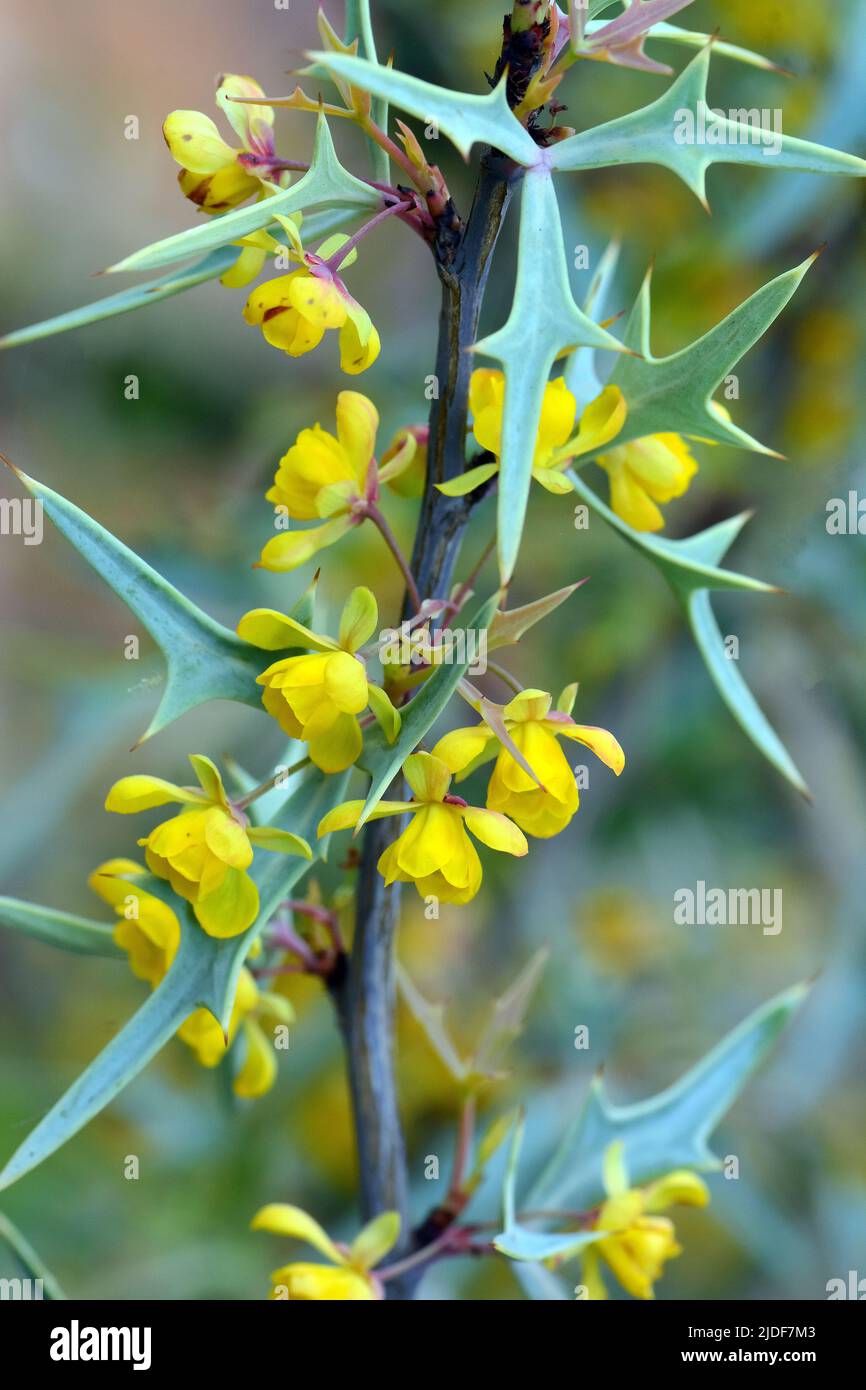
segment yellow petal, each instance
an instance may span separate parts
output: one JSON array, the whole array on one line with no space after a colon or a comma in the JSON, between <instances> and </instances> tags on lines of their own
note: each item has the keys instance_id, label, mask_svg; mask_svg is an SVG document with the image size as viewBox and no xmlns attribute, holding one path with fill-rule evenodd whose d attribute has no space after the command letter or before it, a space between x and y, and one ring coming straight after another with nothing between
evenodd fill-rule
<instances>
[{"instance_id":1,"label":"yellow petal","mask_svg":"<svg viewBox=\"0 0 866 1390\"><path fill-rule=\"evenodd\" d=\"M503 714L506 720L523 721L543 720L548 713L552 700L550 693L537 689L525 689L513 698L504 708Z\"/></svg>"},{"instance_id":2,"label":"yellow petal","mask_svg":"<svg viewBox=\"0 0 866 1390\"><path fill-rule=\"evenodd\" d=\"M178 183L184 195L207 215L215 215L234 208L261 190L261 182L247 173L242 166L236 163L231 163L210 174L194 173L185 169L179 170Z\"/></svg>"},{"instance_id":3,"label":"yellow petal","mask_svg":"<svg viewBox=\"0 0 866 1390\"><path fill-rule=\"evenodd\" d=\"M359 586L352 591L342 611L339 632L339 644L344 652L356 653L372 635L378 625L378 607L375 597L367 587Z\"/></svg>"},{"instance_id":4,"label":"yellow petal","mask_svg":"<svg viewBox=\"0 0 866 1390\"><path fill-rule=\"evenodd\" d=\"M203 755L191 754L189 759L196 777L206 797L209 801L227 808L228 802L220 772L212 760Z\"/></svg>"},{"instance_id":5,"label":"yellow petal","mask_svg":"<svg viewBox=\"0 0 866 1390\"><path fill-rule=\"evenodd\" d=\"M451 774L445 762L430 754L421 752L411 755L403 765L404 776L419 802L441 802L447 793L451 778Z\"/></svg>"},{"instance_id":6,"label":"yellow petal","mask_svg":"<svg viewBox=\"0 0 866 1390\"><path fill-rule=\"evenodd\" d=\"M647 1186L644 1192L646 1212L659 1212L674 1204L697 1206L704 1206L708 1204L710 1196L706 1183L696 1174L688 1170L676 1170Z\"/></svg>"},{"instance_id":7,"label":"yellow petal","mask_svg":"<svg viewBox=\"0 0 866 1390\"><path fill-rule=\"evenodd\" d=\"M339 541L355 524L350 515L337 517L321 526L308 528L298 531L281 533L267 542L262 551L259 563L261 567L272 572L289 572L303 565L319 551Z\"/></svg>"},{"instance_id":8,"label":"yellow petal","mask_svg":"<svg viewBox=\"0 0 866 1390\"><path fill-rule=\"evenodd\" d=\"M244 1038L246 1045L246 1053L242 1067L234 1078L232 1088L235 1094L242 1098L254 1099L266 1093L273 1086L277 1072L277 1063L274 1048L258 1024L252 1018L244 1022Z\"/></svg>"},{"instance_id":9,"label":"yellow petal","mask_svg":"<svg viewBox=\"0 0 866 1390\"><path fill-rule=\"evenodd\" d=\"M325 815L318 824L317 837L356 826L365 804L361 799L340 804ZM379 819L416 809L414 803L399 801L380 801L368 819Z\"/></svg>"},{"instance_id":10,"label":"yellow petal","mask_svg":"<svg viewBox=\"0 0 866 1390\"><path fill-rule=\"evenodd\" d=\"M252 282L261 272L267 258L266 250L257 246L243 246L237 259L232 267L220 276L220 282L223 286L231 288L241 288Z\"/></svg>"},{"instance_id":11,"label":"yellow petal","mask_svg":"<svg viewBox=\"0 0 866 1390\"><path fill-rule=\"evenodd\" d=\"M365 1270L373 1268L395 1245L400 1234L401 1222L399 1212L389 1211L381 1214L365 1225L352 1244L350 1250L350 1258L354 1264Z\"/></svg>"},{"instance_id":12,"label":"yellow petal","mask_svg":"<svg viewBox=\"0 0 866 1390\"><path fill-rule=\"evenodd\" d=\"M520 857L524 856L528 851L528 844L522 831L505 816L497 812L468 806L463 813L464 822L473 835L490 848Z\"/></svg>"},{"instance_id":13,"label":"yellow petal","mask_svg":"<svg viewBox=\"0 0 866 1390\"><path fill-rule=\"evenodd\" d=\"M487 463L469 469L454 479L441 484L435 484L438 491L448 496L464 496L482 485L499 472L499 463Z\"/></svg>"},{"instance_id":14,"label":"yellow petal","mask_svg":"<svg viewBox=\"0 0 866 1390\"><path fill-rule=\"evenodd\" d=\"M346 306L345 301L333 282L310 275L303 275L293 282L290 288L289 299L290 304L306 321L322 331L339 328L346 322Z\"/></svg>"},{"instance_id":15,"label":"yellow petal","mask_svg":"<svg viewBox=\"0 0 866 1390\"><path fill-rule=\"evenodd\" d=\"M133 888L129 878L139 877L146 871L142 865L129 859L116 858L104 862L97 867L87 879L88 887L109 905L116 906L124 901Z\"/></svg>"},{"instance_id":16,"label":"yellow petal","mask_svg":"<svg viewBox=\"0 0 866 1390\"><path fill-rule=\"evenodd\" d=\"M494 736L488 725L482 723L476 726L458 729L443 736L432 749L433 756L441 760L453 774L461 772L483 752L489 742Z\"/></svg>"},{"instance_id":17,"label":"yellow petal","mask_svg":"<svg viewBox=\"0 0 866 1390\"><path fill-rule=\"evenodd\" d=\"M615 514L637 531L655 531L664 527L664 518L661 512L626 466L610 457L599 457L596 462L610 474L610 505Z\"/></svg>"},{"instance_id":18,"label":"yellow petal","mask_svg":"<svg viewBox=\"0 0 866 1390\"><path fill-rule=\"evenodd\" d=\"M251 1230L264 1230L276 1235L298 1239L312 1246L335 1265L346 1265L346 1256L341 1253L318 1222L300 1208L289 1204L273 1203L258 1210L251 1223Z\"/></svg>"},{"instance_id":19,"label":"yellow petal","mask_svg":"<svg viewBox=\"0 0 866 1390\"><path fill-rule=\"evenodd\" d=\"M268 500L288 507L290 516L300 520L313 520L321 515L317 502L318 495L325 488L341 482L351 482L359 486L363 478L359 479L348 452L339 441L317 424L311 429L302 430L298 435L295 443L280 460L273 487L267 494Z\"/></svg>"},{"instance_id":20,"label":"yellow petal","mask_svg":"<svg viewBox=\"0 0 866 1390\"><path fill-rule=\"evenodd\" d=\"M375 327L371 326L365 342L359 333L357 324L348 318L340 330L339 340L341 369L347 374L355 375L364 372L375 362L379 355L381 347L379 335Z\"/></svg>"},{"instance_id":21,"label":"yellow petal","mask_svg":"<svg viewBox=\"0 0 866 1390\"><path fill-rule=\"evenodd\" d=\"M312 859L312 852L306 840L296 834L271 826L252 827L247 830L246 836L250 843L257 847L268 851L295 855L308 859Z\"/></svg>"},{"instance_id":22,"label":"yellow petal","mask_svg":"<svg viewBox=\"0 0 866 1390\"><path fill-rule=\"evenodd\" d=\"M313 351L320 343L324 335L324 328L304 317L292 308L284 310L278 310L264 319L261 326L263 335L269 344L285 352L292 357L298 357Z\"/></svg>"},{"instance_id":23,"label":"yellow petal","mask_svg":"<svg viewBox=\"0 0 866 1390\"><path fill-rule=\"evenodd\" d=\"M220 939L234 937L247 929L256 919L259 906L258 890L249 875L237 868L228 868L219 888L198 900L193 906L197 920L208 935Z\"/></svg>"},{"instance_id":24,"label":"yellow petal","mask_svg":"<svg viewBox=\"0 0 866 1390\"><path fill-rule=\"evenodd\" d=\"M121 778L109 791L105 804L106 810L124 814L129 814L174 802L190 804L202 804L205 799L202 793L184 788L160 778L142 774Z\"/></svg>"},{"instance_id":25,"label":"yellow petal","mask_svg":"<svg viewBox=\"0 0 866 1390\"><path fill-rule=\"evenodd\" d=\"M385 691L381 688L368 682L367 689L368 702L377 722L382 729L390 743L394 743L400 731L402 723L402 717L399 711L392 703Z\"/></svg>"},{"instance_id":26,"label":"yellow petal","mask_svg":"<svg viewBox=\"0 0 866 1390\"><path fill-rule=\"evenodd\" d=\"M231 100L232 97L263 97L265 93L259 84L251 77L225 73L221 78L215 99L221 109L248 151L259 154L269 153L273 148L273 129L274 115L273 108L264 104L247 104Z\"/></svg>"},{"instance_id":27,"label":"yellow petal","mask_svg":"<svg viewBox=\"0 0 866 1390\"><path fill-rule=\"evenodd\" d=\"M625 760L623 751L616 738L608 731L601 728L570 723L550 722L545 725L554 734L580 743L591 749L602 761L618 775L622 772Z\"/></svg>"},{"instance_id":28,"label":"yellow petal","mask_svg":"<svg viewBox=\"0 0 866 1390\"><path fill-rule=\"evenodd\" d=\"M561 376L545 386L536 440L534 462L537 466L568 439L572 429L576 412L576 400Z\"/></svg>"},{"instance_id":29,"label":"yellow petal","mask_svg":"<svg viewBox=\"0 0 866 1390\"><path fill-rule=\"evenodd\" d=\"M698 468L686 442L678 434L661 434L635 440L621 448L627 468L654 501L665 503L683 494L687 489Z\"/></svg>"},{"instance_id":30,"label":"yellow petal","mask_svg":"<svg viewBox=\"0 0 866 1390\"><path fill-rule=\"evenodd\" d=\"M239 622L237 632L242 639L253 645L270 651L301 647L320 652L336 652L339 646L330 639L319 635L290 617L272 609L260 608L248 612Z\"/></svg>"},{"instance_id":31,"label":"yellow petal","mask_svg":"<svg viewBox=\"0 0 866 1390\"><path fill-rule=\"evenodd\" d=\"M394 844L396 862L402 872L412 879L422 878L442 869L446 864L460 858L464 840L459 811L454 807L434 803L423 806L413 817L409 825Z\"/></svg>"},{"instance_id":32,"label":"yellow petal","mask_svg":"<svg viewBox=\"0 0 866 1390\"><path fill-rule=\"evenodd\" d=\"M280 309L289 312L291 287L296 279L304 275L303 270L295 270L287 274L277 277L257 286L247 299L244 309L244 317L249 324L259 327L264 323L266 316Z\"/></svg>"},{"instance_id":33,"label":"yellow petal","mask_svg":"<svg viewBox=\"0 0 866 1390\"><path fill-rule=\"evenodd\" d=\"M272 1297L284 1297L296 1301L373 1301L377 1296L369 1279L350 1269L312 1264L296 1263L277 1270L272 1276L273 1290Z\"/></svg>"},{"instance_id":34,"label":"yellow petal","mask_svg":"<svg viewBox=\"0 0 866 1390\"><path fill-rule=\"evenodd\" d=\"M163 134L173 158L185 169L197 174L213 174L225 166L235 162L236 152L222 138L215 123L207 116L200 112L189 110L176 110L169 115L163 125Z\"/></svg>"},{"instance_id":35,"label":"yellow petal","mask_svg":"<svg viewBox=\"0 0 866 1390\"><path fill-rule=\"evenodd\" d=\"M473 434L478 444L498 458L501 452L501 432L505 381L503 371L481 367L473 372L470 381L470 407L473 417Z\"/></svg>"},{"instance_id":36,"label":"yellow petal","mask_svg":"<svg viewBox=\"0 0 866 1390\"><path fill-rule=\"evenodd\" d=\"M351 713L342 713L321 733L312 721L304 726L304 738L308 744L309 756L316 767L327 773L337 773L345 770L353 764L361 754L363 743L362 734L355 715Z\"/></svg>"},{"instance_id":37,"label":"yellow petal","mask_svg":"<svg viewBox=\"0 0 866 1390\"><path fill-rule=\"evenodd\" d=\"M245 831L231 815L220 807L214 807L208 814L205 825L205 838L207 846L211 853L224 863L236 869L246 869L253 860L253 850Z\"/></svg>"},{"instance_id":38,"label":"yellow petal","mask_svg":"<svg viewBox=\"0 0 866 1390\"><path fill-rule=\"evenodd\" d=\"M365 667L360 660L348 651L341 651L328 658L325 666L324 683L328 696L342 713L358 714L367 707L367 684ZM349 633L350 637L368 629L366 619L360 619L356 634ZM341 623L341 643L344 635L343 627ZM375 611L375 601L370 596Z\"/></svg>"},{"instance_id":39,"label":"yellow petal","mask_svg":"<svg viewBox=\"0 0 866 1390\"><path fill-rule=\"evenodd\" d=\"M338 394L336 413L338 438L350 461L359 484L363 484L370 463L375 453L376 439L379 423L379 415L374 403L361 393L350 391L343 391Z\"/></svg>"}]
</instances>

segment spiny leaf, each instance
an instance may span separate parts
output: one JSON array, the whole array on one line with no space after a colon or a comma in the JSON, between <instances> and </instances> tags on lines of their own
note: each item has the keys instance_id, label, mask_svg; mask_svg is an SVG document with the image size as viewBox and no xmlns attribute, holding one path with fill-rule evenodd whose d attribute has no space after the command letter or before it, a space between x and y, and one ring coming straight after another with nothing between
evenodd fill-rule
<instances>
[{"instance_id":1,"label":"spiny leaf","mask_svg":"<svg viewBox=\"0 0 866 1390\"><path fill-rule=\"evenodd\" d=\"M220 276L233 265L239 254L238 246L228 245L219 247L193 266L171 272L157 279L132 287L89 304L12 332L0 338L0 349L20 346L44 338L75 329L160 302ZM304 220L304 234L312 239L316 239L342 227L356 216L355 209L313 214ZM280 228L274 223L272 233L277 240L283 239Z\"/></svg>"},{"instance_id":2,"label":"spiny leaf","mask_svg":"<svg viewBox=\"0 0 866 1390\"><path fill-rule=\"evenodd\" d=\"M261 701L256 679L262 668L262 654L196 607L142 559L79 508L39 482L18 471L18 478L42 504L49 518L136 615L162 650L167 664L167 683L160 705L143 739L147 738L189 710L210 699L232 699L260 709Z\"/></svg>"},{"instance_id":3,"label":"spiny leaf","mask_svg":"<svg viewBox=\"0 0 866 1390\"><path fill-rule=\"evenodd\" d=\"M752 514L743 513L685 540L673 540L635 531L609 508L575 471L570 471L569 476L578 495L631 545L656 565L683 606L703 660L724 701L749 738L779 772L804 796L810 796L806 784L792 759L755 700L734 662L730 660L711 610L709 591L741 590L762 593L777 592L773 587L753 578L720 567L720 562Z\"/></svg>"},{"instance_id":4,"label":"spiny leaf","mask_svg":"<svg viewBox=\"0 0 866 1390\"><path fill-rule=\"evenodd\" d=\"M136 880L142 889L160 897L177 915L182 929L179 951L165 979L39 1123L7 1163L0 1176L0 1189L8 1187L51 1155L110 1103L165 1045L188 1016L198 1007L207 1007L226 1031L241 968L250 948L280 904L311 865L304 859L287 859L277 854L257 853L250 873L259 888L260 910L256 923L239 937L220 941L206 935L197 923L188 904L175 896L163 881L152 877ZM273 824L279 828L293 830L315 844L315 828L322 816L345 795L346 776L328 777L312 768L288 799ZM318 843L321 856L327 841Z\"/></svg>"},{"instance_id":5,"label":"spiny leaf","mask_svg":"<svg viewBox=\"0 0 866 1390\"><path fill-rule=\"evenodd\" d=\"M466 160L475 144L489 145L503 152L522 165L531 166L539 161L539 150L532 138L510 110L506 95L506 78L502 80L493 91L485 95L469 94L438 86L393 69L360 58L319 51L308 55L315 61L356 86L397 106L427 123L433 123L447 136Z\"/></svg>"},{"instance_id":6,"label":"spiny leaf","mask_svg":"<svg viewBox=\"0 0 866 1390\"><path fill-rule=\"evenodd\" d=\"M713 393L778 317L817 258L818 253L764 285L703 336L674 354L659 358L652 356L650 275L646 275L624 333L624 343L640 356L622 356L616 363L609 382L621 388L629 410L626 422L611 447L656 433L675 432L742 447L766 454L775 453L730 421L712 404Z\"/></svg>"},{"instance_id":7,"label":"spiny leaf","mask_svg":"<svg viewBox=\"0 0 866 1390\"><path fill-rule=\"evenodd\" d=\"M552 170L572 171L635 163L656 163L673 171L706 206L706 170L715 162L863 177L866 172L866 160L786 135L778 135L779 150L768 142L778 139L773 131L764 136L749 121L713 116L705 97L712 44L698 54L662 96L642 109L566 138L545 153ZM718 132L719 143L709 143L698 137L706 121Z\"/></svg>"},{"instance_id":8,"label":"spiny leaf","mask_svg":"<svg viewBox=\"0 0 866 1390\"><path fill-rule=\"evenodd\" d=\"M269 197L147 246L108 268L110 272L148 270L210 251L267 226L276 214L286 215L312 208L333 204L359 209L378 207L382 196L371 186L360 181L343 168L337 157L326 119L319 115L311 168L296 184Z\"/></svg>"},{"instance_id":9,"label":"spiny leaf","mask_svg":"<svg viewBox=\"0 0 866 1390\"><path fill-rule=\"evenodd\" d=\"M585 26L583 41L572 34L572 47L580 56L593 57L604 56L607 60L615 64L647 71L669 73L670 69L648 57L644 51L644 43L653 25L661 23L675 13L691 4L693 0L636 0L636 3L627 3L625 9L615 18Z\"/></svg>"},{"instance_id":10,"label":"spiny leaf","mask_svg":"<svg viewBox=\"0 0 866 1390\"><path fill-rule=\"evenodd\" d=\"M806 994L807 986L798 984L755 1011L673 1086L645 1101L620 1107L610 1102L600 1077L593 1082L586 1102L570 1126L552 1160L528 1194L526 1202L531 1209L587 1211L603 1197L602 1165L605 1152L612 1142L623 1142L625 1163L631 1183L638 1186L677 1168L717 1169L722 1165L709 1147L709 1138ZM516 1259L542 1259L574 1253L587 1238L573 1232L558 1234L528 1231L516 1216L515 1175L520 1142L518 1134L504 1192L505 1230L493 1241L498 1249Z\"/></svg>"},{"instance_id":11,"label":"spiny leaf","mask_svg":"<svg viewBox=\"0 0 866 1390\"><path fill-rule=\"evenodd\" d=\"M368 819L406 759L417 747L448 703L471 664L471 653L466 642L465 660L443 662L424 683L408 704L401 708L402 724L396 741L391 745L378 728L366 737L361 764L371 775L371 785L357 826L362 826ZM465 631L476 634L486 631L492 621L498 602L498 594L487 601L466 625Z\"/></svg>"},{"instance_id":12,"label":"spiny leaf","mask_svg":"<svg viewBox=\"0 0 866 1390\"><path fill-rule=\"evenodd\" d=\"M43 907L8 897L0 897L0 924L47 944L76 953L116 958L122 957L123 953L113 940L112 928L102 923L64 912Z\"/></svg>"},{"instance_id":13,"label":"spiny leaf","mask_svg":"<svg viewBox=\"0 0 866 1390\"><path fill-rule=\"evenodd\" d=\"M688 47L702 49L712 41L713 47L713 55L726 58L767 71L782 71L777 64L765 56L752 50L718 39L707 33L688 30L664 21L653 25L647 37L651 40L661 40ZM587 27L587 32L591 33L598 27L598 23L590 23Z\"/></svg>"},{"instance_id":14,"label":"spiny leaf","mask_svg":"<svg viewBox=\"0 0 866 1390\"><path fill-rule=\"evenodd\" d=\"M503 584L510 580L517 558L527 505L538 428L545 389L554 359L580 345L623 352L623 344L589 318L576 304L571 289L560 214L552 179L544 170L527 172L522 192L517 278L511 314L503 328L475 345L475 352L498 359L505 368L506 378L498 498L498 551Z\"/></svg>"}]
</instances>

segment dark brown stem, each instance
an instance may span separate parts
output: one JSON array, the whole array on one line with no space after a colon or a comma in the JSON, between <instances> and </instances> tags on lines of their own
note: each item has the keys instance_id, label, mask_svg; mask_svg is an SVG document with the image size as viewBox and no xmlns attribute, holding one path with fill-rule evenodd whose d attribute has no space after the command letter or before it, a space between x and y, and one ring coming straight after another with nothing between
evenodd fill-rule
<instances>
[{"instance_id":1,"label":"dark brown stem","mask_svg":"<svg viewBox=\"0 0 866 1390\"><path fill-rule=\"evenodd\" d=\"M433 484L458 476L464 468L471 356L491 259L510 197L512 182L511 165L491 152L483 160L471 213L464 228L452 209L433 247L443 292L435 370L439 390L431 408L428 474L411 564L417 595L406 594L405 616L416 612L416 598L447 598L462 536L478 494L462 498L447 498ZM360 866L354 939L347 972L330 983L344 1038L358 1149L363 1216L369 1219L386 1209L400 1212L403 1236L394 1256L408 1257L418 1244L410 1224L406 1159L393 1064L394 938L399 912L400 884L386 887L376 868L381 853L394 837L394 825L383 820L371 823L365 828ZM388 1299L411 1299L422 1270L414 1268L387 1283Z\"/></svg>"}]
</instances>

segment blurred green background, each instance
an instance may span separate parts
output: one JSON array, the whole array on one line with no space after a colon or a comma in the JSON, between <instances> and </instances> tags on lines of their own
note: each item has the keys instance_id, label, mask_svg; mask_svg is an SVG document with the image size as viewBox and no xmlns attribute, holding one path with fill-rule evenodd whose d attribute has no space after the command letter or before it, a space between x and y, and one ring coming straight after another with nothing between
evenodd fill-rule
<instances>
[{"instance_id":1,"label":"blurred green background","mask_svg":"<svg viewBox=\"0 0 866 1390\"><path fill-rule=\"evenodd\" d=\"M612 232L625 239L614 309L627 307L652 256L657 353L694 339L765 280L830 242L780 323L741 366L737 422L787 455L784 461L706 447L690 493L667 509L669 535L686 535L748 506L758 513L730 557L737 568L781 585L781 595L717 600L722 632L739 636L741 668L806 776L815 800L807 806L762 760L719 701L662 579L598 520L575 532L569 503L534 490L514 600L525 601L589 574L592 581L512 655L521 680L553 690L579 679L577 718L613 729L628 755L619 782L594 763L576 822L518 866L485 856L485 888L474 904L425 923L416 895L406 896L400 953L428 995L451 1001L455 1032L469 1044L488 1001L545 941L553 950L508 1082L490 1096L490 1105L529 1104L529 1164L545 1156L602 1061L615 1100L638 1099L669 1083L754 1006L795 980L816 976L812 997L717 1135L716 1152L740 1156L740 1180L712 1179L712 1207L678 1220L685 1250L657 1288L660 1298L824 1298L826 1280L866 1269L864 1152L863 537L826 534L826 501L864 484L864 194L859 182L718 167L709 174L713 218L665 171L642 167L575 177L564 186L568 238L599 254ZM159 306L2 356L3 452L91 513L228 625L256 603L287 609L307 580L250 569L272 527L262 494L293 435L315 420L332 429L335 390L355 385L377 401L385 444L396 427L425 420L424 376L432 370L439 293L424 246L392 222L365 245L350 282L382 332L382 357L359 383L340 378L332 346L295 363L275 352L240 318L244 293L209 284ZM306 983L289 987L300 1014L275 1090L244 1107L176 1041L85 1133L5 1195L3 1204L73 1297L260 1298L285 1247L246 1228L261 1203L286 1199L310 1209L338 1235L355 1227L355 1176L341 1058L328 1000ZM73 7L3 0L1 269L3 332L106 292L94 271L192 220L159 128L176 106L213 113L214 78L223 70L251 74L277 95L315 37L315 5L225 0L81 0ZM2 538L1 891L97 917L85 876L106 856L130 853L138 826L101 811L107 786L132 770L179 778L187 751L233 755L264 777L281 750L280 731L256 711L220 703L196 712L131 754L158 698L159 664L122 658L134 619L48 524L41 548ZM786 131L866 154L866 4L804 0L706 0L680 20L767 53L794 78L714 60L710 100L726 107L784 107ZM4 1157L144 998L124 965L82 960L5 933L0 938L0 1132ZM503 0L438 0L434 6L375 0L380 54L429 79L480 92L496 58ZM445 1193L455 1104L448 1078L409 1019L400 1019L400 1076L418 1218ZM674 926L672 893L695 882L783 889L784 930ZM561 88L568 122L581 129L653 99L667 79L583 63ZM322 611L333 617L352 583L373 583L385 617L397 613L398 587L379 539L364 530L324 558ZM428 1298L520 1297L504 1261L440 1265L423 1286ZM484 324L497 327L508 308L513 244L507 229L491 283ZM279 152L302 160L311 149L311 117L283 112L277 122ZM439 156L463 209L470 194L466 171L444 140ZM492 501L478 509L462 572L493 530ZM408 545L415 506L393 499L388 511ZM364 147L339 130L341 154L363 172ZM656 44L654 52L681 69L687 50ZM590 1025L591 1052L573 1050L574 1026ZM442 1182L423 1180L428 1154L441 1156ZM140 1180L123 1179L125 1155L140 1155ZM496 1214L493 1184L478 1202L479 1216ZM140 400L123 399L127 375L139 376ZM140 140L124 139L126 116L139 116ZM16 1272L0 1250L0 1275Z\"/></svg>"}]
</instances>

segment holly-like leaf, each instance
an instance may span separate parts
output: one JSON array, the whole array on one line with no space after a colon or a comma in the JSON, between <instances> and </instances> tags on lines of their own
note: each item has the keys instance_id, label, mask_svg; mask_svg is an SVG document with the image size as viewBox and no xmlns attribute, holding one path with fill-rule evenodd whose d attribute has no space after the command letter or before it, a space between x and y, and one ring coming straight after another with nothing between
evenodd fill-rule
<instances>
[{"instance_id":1,"label":"holly-like leaf","mask_svg":"<svg viewBox=\"0 0 866 1390\"><path fill-rule=\"evenodd\" d=\"M8 1187L55 1152L117 1096L169 1040L194 1009L205 1006L227 1030L240 971L252 945L283 900L310 866L309 861L257 852L250 872L259 889L260 909L256 923L239 937L221 940L210 937L199 927L188 904L173 894L164 881L151 877L136 880L140 887L164 900L178 916L181 928L181 945L165 979L45 1116L7 1162L0 1176L0 1189ZM310 769L273 822L278 829L290 829L314 844L317 822L344 796L347 777L327 777L316 769ZM322 855L327 841L321 841L317 852Z\"/></svg>"},{"instance_id":2,"label":"holly-like leaf","mask_svg":"<svg viewBox=\"0 0 866 1390\"><path fill-rule=\"evenodd\" d=\"M726 417L712 402L713 393L777 318L792 297L819 254L814 254L798 265L764 285L703 336L676 353L663 357L652 356L650 274L645 278L627 324L622 341L637 355L619 358L609 380L622 391L629 411L622 430L613 442L613 447L656 433L675 432L771 454L776 452L760 443Z\"/></svg>"},{"instance_id":3,"label":"holly-like leaf","mask_svg":"<svg viewBox=\"0 0 866 1390\"><path fill-rule=\"evenodd\" d=\"M598 496L575 471L569 472L576 494L628 542L656 565L682 605L701 655L724 702L755 746L797 791L808 798L809 790L798 768L757 703L740 672L738 663L730 660L710 605L709 592L737 590L768 594L778 592L773 586L719 566L722 559L752 514L745 512L685 540L672 540L634 530L601 501Z\"/></svg>"},{"instance_id":4,"label":"holly-like leaf","mask_svg":"<svg viewBox=\"0 0 866 1390\"><path fill-rule=\"evenodd\" d=\"M580 310L572 295L559 209L552 179L545 170L527 172L523 182L517 276L511 313L504 327L475 345L475 352L501 361L506 375L498 495L498 555L503 583L508 583L516 563L525 517L542 403L552 365L556 358L582 345L622 353L624 345Z\"/></svg>"},{"instance_id":5,"label":"holly-like leaf","mask_svg":"<svg viewBox=\"0 0 866 1390\"><path fill-rule=\"evenodd\" d=\"M311 59L356 86L397 106L429 124L433 124L450 139L466 160L475 144L489 145L501 151L523 166L531 166L539 162L539 150L532 138L510 110L506 94L506 77L502 79L494 90L484 95L464 93L435 85L386 66L379 65L360 58L319 51L309 54Z\"/></svg>"},{"instance_id":6,"label":"holly-like leaf","mask_svg":"<svg viewBox=\"0 0 866 1390\"><path fill-rule=\"evenodd\" d=\"M226 272L238 258L240 248L233 245L220 246L192 266L170 272L160 278L129 288L86 305L7 334L0 338L0 349L15 347L78 328L155 304L214 279ZM356 217L356 211L343 209L311 214L304 222L304 234L313 240L338 230ZM282 229L275 223L271 232L276 240L284 240Z\"/></svg>"},{"instance_id":7,"label":"holly-like leaf","mask_svg":"<svg viewBox=\"0 0 866 1390\"><path fill-rule=\"evenodd\" d=\"M360 763L370 774L371 782L363 810L358 822L359 828L367 821L408 756L414 752L450 700L467 671L472 660L471 642L465 640L462 660L443 661L419 689L407 705L401 707L402 724L394 743L390 743L379 728L368 734ZM497 607L498 594L487 601L465 626L465 631L476 636L487 631ZM455 649L459 652L459 629L454 627Z\"/></svg>"},{"instance_id":8,"label":"holly-like leaf","mask_svg":"<svg viewBox=\"0 0 866 1390\"><path fill-rule=\"evenodd\" d=\"M167 663L167 681L163 697L142 741L201 703L213 699L231 699L261 709L261 692L255 681L262 668L262 654L199 609L148 564L78 507L37 481L15 470L22 483L43 505L46 515L130 608L161 649Z\"/></svg>"},{"instance_id":9,"label":"holly-like leaf","mask_svg":"<svg viewBox=\"0 0 866 1390\"><path fill-rule=\"evenodd\" d=\"M334 204L356 210L373 209L381 204L381 193L345 170L338 160L325 116L319 115L311 168L296 184L271 196L149 245L108 268L109 272L149 270L207 252L268 226L277 214L286 216L301 211Z\"/></svg>"},{"instance_id":10,"label":"holly-like leaf","mask_svg":"<svg viewBox=\"0 0 866 1390\"><path fill-rule=\"evenodd\" d=\"M706 100L711 44L694 58L663 95L654 102L634 112L576 134L554 145L545 155L554 171L573 171L635 163L653 163L667 168L680 177L706 206L706 170L714 162L862 177L866 174L866 161L855 156L773 131L763 133L747 121L714 115ZM709 132L712 143L703 136Z\"/></svg>"},{"instance_id":11,"label":"holly-like leaf","mask_svg":"<svg viewBox=\"0 0 866 1390\"><path fill-rule=\"evenodd\" d=\"M712 41L713 47L713 56L723 57L766 71L783 71L778 65L764 55L738 45L718 39L707 33L685 29L662 21L653 25L647 36L650 41L661 40L692 48L702 49ZM596 21L587 25L587 33L592 34L601 26L601 22Z\"/></svg>"},{"instance_id":12,"label":"holly-like leaf","mask_svg":"<svg viewBox=\"0 0 866 1390\"><path fill-rule=\"evenodd\" d=\"M722 1165L710 1148L708 1140L807 993L807 985L798 985L775 998L748 1017L677 1083L646 1101L624 1106L611 1104L600 1077L593 1082L586 1102L567 1131L553 1159L529 1191L524 1202L529 1210L588 1211L604 1197L602 1166L605 1152L613 1142L622 1142L624 1162L632 1184L639 1185L679 1168L714 1170ZM574 1253L593 1236L584 1232L548 1233L526 1229L517 1217L515 1189L520 1133L516 1135L503 1195L504 1229L494 1240L496 1248L515 1259L540 1260Z\"/></svg>"},{"instance_id":13,"label":"holly-like leaf","mask_svg":"<svg viewBox=\"0 0 866 1390\"><path fill-rule=\"evenodd\" d=\"M57 910L45 908L23 901L7 897L0 897L0 924L42 942L74 953L115 958L123 957L123 952L114 942L112 928L102 923Z\"/></svg>"}]
</instances>

